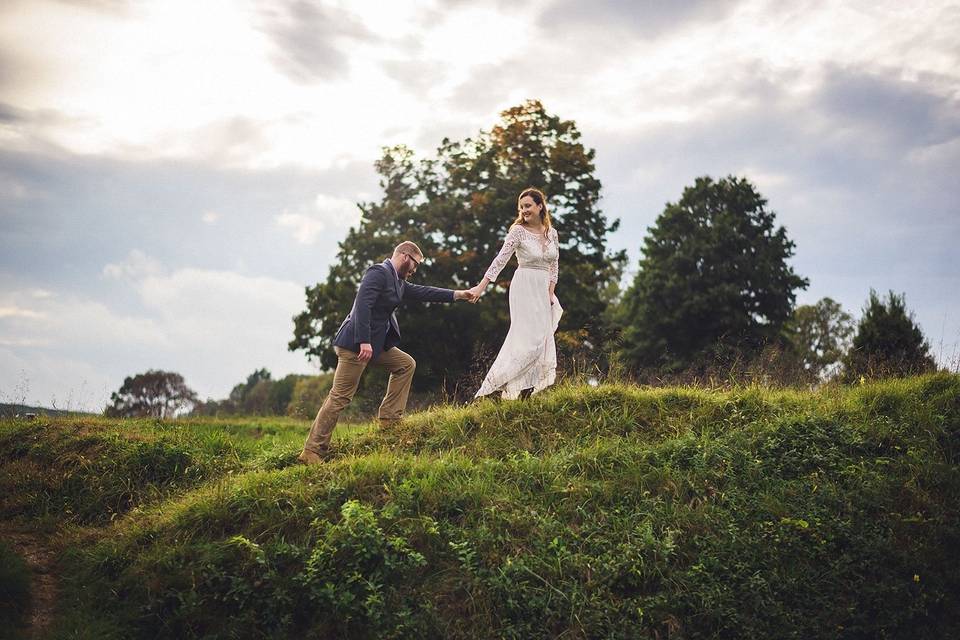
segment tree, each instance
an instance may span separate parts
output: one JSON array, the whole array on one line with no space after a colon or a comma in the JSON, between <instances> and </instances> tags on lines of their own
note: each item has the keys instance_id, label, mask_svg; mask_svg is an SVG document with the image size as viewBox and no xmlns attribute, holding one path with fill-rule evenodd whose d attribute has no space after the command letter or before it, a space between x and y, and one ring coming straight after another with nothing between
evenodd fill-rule
<instances>
[{"instance_id":1,"label":"tree","mask_svg":"<svg viewBox=\"0 0 960 640\"><path fill-rule=\"evenodd\" d=\"M797 362L797 366L808 382L815 382L836 374L849 347L854 330L853 316L843 310L841 305L830 298L826 296L813 305L802 305L796 308L786 326L785 331L791 348L790 353Z\"/></svg>"},{"instance_id":2,"label":"tree","mask_svg":"<svg viewBox=\"0 0 960 640\"><path fill-rule=\"evenodd\" d=\"M238 384L234 386L230 393L229 398L238 408L241 408L245 400L258 384L263 381L271 381L271 372L265 368L260 368L248 375L246 381Z\"/></svg>"},{"instance_id":3,"label":"tree","mask_svg":"<svg viewBox=\"0 0 960 640\"><path fill-rule=\"evenodd\" d=\"M265 368L260 368L248 375L245 382L241 382L233 387L227 399L221 401L220 412L227 414L247 414L264 415L270 412L267 409L268 397L272 381L270 371Z\"/></svg>"},{"instance_id":4,"label":"tree","mask_svg":"<svg viewBox=\"0 0 960 640\"><path fill-rule=\"evenodd\" d=\"M668 203L646 237L638 272L623 300L620 316L623 327L621 356L625 365L634 370L649 369L667 373L703 367L718 358L753 357L763 346L778 340L783 326L792 311L796 290L807 286L808 281L798 276L787 263L795 248L783 227L775 228L775 214L766 208L767 202L747 179L732 176L716 181L708 177L697 178L693 186L685 188L678 203Z\"/></svg>"},{"instance_id":5,"label":"tree","mask_svg":"<svg viewBox=\"0 0 960 640\"><path fill-rule=\"evenodd\" d=\"M211 399L196 404L191 415L285 415L296 385L300 379L308 376L290 374L280 379L274 380L267 369L261 368L249 375L245 381L234 386L229 397L219 401Z\"/></svg>"},{"instance_id":6,"label":"tree","mask_svg":"<svg viewBox=\"0 0 960 640\"><path fill-rule=\"evenodd\" d=\"M270 415L285 415L292 398L297 381L306 376L295 374L289 374L281 378L273 381L269 391L267 404Z\"/></svg>"},{"instance_id":7,"label":"tree","mask_svg":"<svg viewBox=\"0 0 960 640\"><path fill-rule=\"evenodd\" d=\"M394 246L404 239L416 240L427 258L421 281L453 288L469 287L479 280L499 249L516 212L516 197L523 188L536 185L546 192L561 246L561 266L557 293L566 311L561 328L586 328L578 342L600 347L610 328L603 322L604 294L620 276L626 254L607 252L606 235L618 228L619 220L609 223L598 207L600 183L594 175L594 151L583 148L575 123L548 114L540 102L530 101L502 112L499 124L459 143L444 138L434 157L417 161L411 151L402 145L386 149L376 165L384 195L380 202L360 204L361 224L348 232L325 281L306 288L307 308L296 317L291 350L302 349L328 369L337 363L330 346L342 319L350 310L360 278L368 266L389 256ZM403 348L415 354L418 364L417 387L431 388L445 382L448 390L472 367L478 354L495 353L510 326L505 290L513 269L507 268L478 306L456 305L438 310L427 305L412 305L402 310Z\"/></svg>"},{"instance_id":8,"label":"tree","mask_svg":"<svg viewBox=\"0 0 960 640\"><path fill-rule=\"evenodd\" d=\"M273 385L273 381L268 379L261 379L254 384L244 396L242 402L238 408L241 415L271 415L270 398L270 393Z\"/></svg>"},{"instance_id":9,"label":"tree","mask_svg":"<svg viewBox=\"0 0 960 640\"><path fill-rule=\"evenodd\" d=\"M858 379L862 376L907 376L934 370L936 366L922 331L906 308L905 295L897 295L890 290L886 301L881 300L872 288L869 299L857 327L852 346L845 360L846 378L850 381Z\"/></svg>"},{"instance_id":10,"label":"tree","mask_svg":"<svg viewBox=\"0 0 960 640\"><path fill-rule=\"evenodd\" d=\"M287 415L303 419L313 419L332 387L333 373L327 373L317 376L305 376L298 379L295 384L291 398L286 410Z\"/></svg>"},{"instance_id":11,"label":"tree","mask_svg":"<svg viewBox=\"0 0 960 640\"><path fill-rule=\"evenodd\" d=\"M126 378L120 389L111 395L111 404L105 409L105 414L112 417L145 417L168 418L174 416L179 410L192 405L198 401L196 393L186 385L183 377L177 373L149 369L147 372Z\"/></svg>"}]
</instances>

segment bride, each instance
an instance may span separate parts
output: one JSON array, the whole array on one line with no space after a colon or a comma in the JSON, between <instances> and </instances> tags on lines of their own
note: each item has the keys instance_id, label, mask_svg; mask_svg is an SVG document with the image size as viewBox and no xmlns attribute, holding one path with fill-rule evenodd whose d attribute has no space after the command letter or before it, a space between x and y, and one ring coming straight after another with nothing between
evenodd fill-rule
<instances>
[{"instance_id":1,"label":"bride","mask_svg":"<svg viewBox=\"0 0 960 640\"><path fill-rule=\"evenodd\" d=\"M558 277L559 249L557 231L552 227L544 194L536 188L526 188L518 198L518 216L511 226L501 249L480 282L472 290L475 303L489 283L495 280L512 255L516 253L519 265L509 286L510 327L502 347L476 395L482 397L502 390L502 397L508 399L538 392L555 383L557 360L554 336L563 310L554 292Z\"/></svg>"}]
</instances>

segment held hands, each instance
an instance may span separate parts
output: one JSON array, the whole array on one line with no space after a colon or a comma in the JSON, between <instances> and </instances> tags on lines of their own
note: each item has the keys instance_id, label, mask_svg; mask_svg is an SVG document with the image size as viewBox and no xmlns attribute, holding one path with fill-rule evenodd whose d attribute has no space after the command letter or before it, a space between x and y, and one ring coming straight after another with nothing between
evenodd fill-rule
<instances>
[{"instance_id":1,"label":"held hands","mask_svg":"<svg viewBox=\"0 0 960 640\"><path fill-rule=\"evenodd\" d=\"M478 296L474 291L474 289L469 289L467 290L458 290L454 291L454 300L465 300L472 303L476 303Z\"/></svg>"},{"instance_id":2,"label":"held hands","mask_svg":"<svg viewBox=\"0 0 960 640\"><path fill-rule=\"evenodd\" d=\"M482 283L478 285L467 291L473 295L473 299L470 300L470 302L476 304L484 292L485 287Z\"/></svg>"}]
</instances>

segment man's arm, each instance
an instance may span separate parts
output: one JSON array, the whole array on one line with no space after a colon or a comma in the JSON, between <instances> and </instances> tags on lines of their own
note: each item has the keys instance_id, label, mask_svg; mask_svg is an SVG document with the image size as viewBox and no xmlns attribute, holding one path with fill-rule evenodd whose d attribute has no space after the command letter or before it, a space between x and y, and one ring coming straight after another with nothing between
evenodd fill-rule
<instances>
[{"instance_id":1,"label":"man's arm","mask_svg":"<svg viewBox=\"0 0 960 640\"><path fill-rule=\"evenodd\" d=\"M404 301L431 302L452 302L459 299L465 299L454 290L414 284L407 282L404 287L403 297Z\"/></svg>"}]
</instances>

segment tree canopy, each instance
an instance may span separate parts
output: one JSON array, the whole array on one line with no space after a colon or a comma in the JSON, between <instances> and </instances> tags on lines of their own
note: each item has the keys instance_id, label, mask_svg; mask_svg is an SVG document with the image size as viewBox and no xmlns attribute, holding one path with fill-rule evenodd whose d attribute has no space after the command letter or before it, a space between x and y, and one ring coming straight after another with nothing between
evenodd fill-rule
<instances>
[{"instance_id":1,"label":"tree canopy","mask_svg":"<svg viewBox=\"0 0 960 640\"><path fill-rule=\"evenodd\" d=\"M854 332L854 322L852 316L843 310L840 304L826 296L812 305L802 305L797 307L785 327L790 346L790 355L797 360L797 367L808 382L814 382L837 375L842 361L850 346L850 342Z\"/></svg>"},{"instance_id":2,"label":"tree canopy","mask_svg":"<svg viewBox=\"0 0 960 640\"><path fill-rule=\"evenodd\" d=\"M110 403L105 411L106 415L114 417L144 417L167 418L172 417L180 410L197 403L197 394L186 385L183 377L177 373L158 370L149 371L126 378L120 389L112 394Z\"/></svg>"},{"instance_id":3,"label":"tree canopy","mask_svg":"<svg viewBox=\"0 0 960 640\"><path fill-rule=\"evenodd\" d=\"M637 275L624 297L620 315L623 328L621 356L628 369L673 372L693 369L720 358L751 356L771 342L780 340L784 323L791 315L797 289L805 288L809 282L796 274L786 261L793 255L794 243L788 239L784 228L775 226L775 213L767 209L767 202L747 179L730 176L716 181L709 177L698 177L693 186L685 188L679 202L667 204L646 237Z\"/></svg>"},{"instance_id":4,"label":"tree canopy","mask_svg":"<svg viewBox=\"0 0 960 640\"><path fill-rule=\"evenodd\" d=\"M350 229L325 280L306 289L306 309L296 317L291 350L302 349L330 369L337 362L330 345L338 327L350 309L365 268L388 257L400 240L416 241L427 258L414 281L441 287L466 288L478 282L498 251L516 214L516 199L521 189L535 185L547 194L551 215L559 234L561 253L557 295L566 310L560 333L566 330L570 341L596 348L609 336L605 320L606 292L620 277L626 254L607 251L607 234L617 229L620 221L609 222L598 206L601 184L594 174L594 151L584 147L574 122L548 114L539 101L529 101L502 112L500 120L492 129L458 142L444 139L433 157L418 160L407 146L386 148L376 166L384 196L377 202L361 203L361 224ZM483 368L484 357L496 352L510 324L505 290L512 272L508 266L478 305L455 305L439 308L432 305L408 305L399 312L403 339L401 347L413 354L418 363L417 385L422 388L480 383L463 374Z\"/></svg>"}]
</instances>

